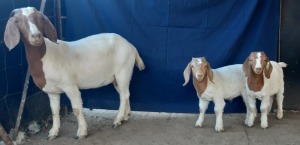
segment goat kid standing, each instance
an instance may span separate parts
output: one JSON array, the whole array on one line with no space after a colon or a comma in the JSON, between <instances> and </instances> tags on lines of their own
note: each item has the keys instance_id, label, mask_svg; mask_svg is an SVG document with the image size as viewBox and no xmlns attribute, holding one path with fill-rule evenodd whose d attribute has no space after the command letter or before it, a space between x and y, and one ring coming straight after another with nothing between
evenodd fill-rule
<instances>
[{"instance_id":1,"label":"goat kid standing","mask_svg":"<svg viewBox=\"0 0 300 145\"><path fill-rule=\"evenodd\" d=\"M197 127L202 127L204 119L204 115L210 101L214 101L215 106L214 109L216 116L216 122L215 129L218 133L224 130L223 125L223 121L222 117L225 105L224 99L230 100L234 98L242 95L244 99L246 95L245 87L244 86L245 82L245 78L243 72L241 64L230 65L216 69L211 69L209 64L203 56L199 58L192 58L191 63L190 61L183 73L185 81L184 86L189 82L191 70L192 71L193 83L197 93L199 99L199 103L200 113L197 121L195 125Z\"/></svg>"},{"instance_id":2,"label":"goat kid standing","mask_svg":"<svg viewBox=\"0 0 300 145\"><path fill-rule=\"evenodd\" d=\"M27 7L13 10L10 18L7 23L4 35L4 40L6 45L10 50L16 46L20 40L24 43L29 70L34 82L37 86L48 94L50 100L50 104L53 116L53 125L49 133L48 139L53 139L57 137L60 126L60 118L59 114L60 106L60 93L66 93L71 102L74 114L76 115L78 122L77 136L79 139L87 137L87 125L82 112L82 101L79 89L97 88L112 83L116 89L120 96L120 102L119 111L117 116L113 123L115 127L119 126L123 120L127 120L131 111L130 107L129 98L130 95L129 86L135 62L137 66L141 71L145 68L144 64L135 47L122 37L120 35L109 33L94 35L72 42L57 40L57 34L55 29L47 17L32 7Z\"/></svg>"},{"instance_id":3,"label":"goat kid standing","mask_svg":"<svg viewBox=\"0 0 300 145\"><path fill-rule=\"evenodd\" d=\"M246 78L246 82L245 84L248 97L244 100L247 107L247 113L245 123L247 125L250 127L253 126L254 120L256 116L256 98L261 100L261 104L260 108L261 114L261 127L265 129L268 127L267 115L268 115L272 107L273 99L273 95L276 95L277 105L278 106L277 113L277 118L280 119L283 117L283 104L284 94L283 96L284 91L283 68L287 66L287 64L283 62L278 62L270 61L264 52L252 52L248 58L247 58L243 64L243 70L245 74Z\"/></svg>"}]
</instances>

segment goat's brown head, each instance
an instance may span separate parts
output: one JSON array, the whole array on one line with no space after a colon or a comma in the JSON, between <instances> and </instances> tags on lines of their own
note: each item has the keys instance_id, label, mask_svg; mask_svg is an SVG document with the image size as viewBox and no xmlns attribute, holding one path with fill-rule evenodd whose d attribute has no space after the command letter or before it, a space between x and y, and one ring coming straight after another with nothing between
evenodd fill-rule
<instances>
[{"instance_id":1,"label":"goat's brown head","mask_svg":"<svg viewBox=\"0 0 300 145\"><path fill-rule=\"evenodd\" d=\"M195 77L196 80L201 82L207 76L212 83L213 81L213 72L209 64L204 57L199 57L201 58L192 58L192 59L187 66L184 71L184 75L185 83L182 85L184 86L189 82L190 76L191 70L194 78Z\"/></svg>"},{"instance_id":2,"label":"goat's brown head","mask_svg":"<svg viewBox=\"0 0 300 145\"><path fill-rule=\"evenodd\" d=\"M248 58L247 58L243 64L243 70L247 78L248 76L249 78L250 73L253 72L258 75L264 73L267 78L270 78L271 73L273 68L269 60L269 59L264 52L252 52Z\"/></svg>"},{"instance_id":3,"label":"goat's brown head","mask_svg":"<svg viewBox=\"0 0 300 145\"><path fill-rule=\"evenodd\" d=\"M30 7L25 7L27 8L22 8L13 10L7 23L4 35L4 40L6 45L9 49L10 50L16 46L19 42L21 37L23 42L29 45L35 46L39 46L43 44L44 40L44 35L50 39L52 41L56 43L57 41L57 33L54 27L50 21L46 16L35 9L36 8Z\"/></svg>"}]
</instances>

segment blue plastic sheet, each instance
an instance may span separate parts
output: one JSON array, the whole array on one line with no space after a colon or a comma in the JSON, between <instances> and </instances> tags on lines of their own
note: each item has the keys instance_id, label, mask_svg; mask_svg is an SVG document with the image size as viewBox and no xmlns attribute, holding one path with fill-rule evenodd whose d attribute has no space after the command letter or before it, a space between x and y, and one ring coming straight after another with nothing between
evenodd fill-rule
<instances>
[{"instance_id":1,"label":"blue plastic sheet","mask_svg":"<svg viewBox=\"0 0 300 145\"><path fill-rule=\"evenodd\" d=\"M277 54L280 0L100 0L65 0L63 4L63 13L68 18L63 21L64 35L65 40L74 40L98 33L111 32L120 34L124 37L136 47L145 63L146 67L145 71L140 72L135 68L130 87L131 96L130 98L132 110L154 111L177 112L198 112L198 98L191 82L187 86L183 87L183 72L186 66L192 57L197 57L204 56L210 63L213 69L223 66L238 63L242 63L250 53L252 51L265 51L271 60L275 60ZM119 98L117 93L111 85L99 89L83 90L82 92L84 107L91 108L118 109L119 103ZM245 107L241 97L226 102L225 112L245 112ZM208 107L208 112L213 112L213 103ZM68 100L63 102L68 104Z\"/></svg>"}]
</instances>

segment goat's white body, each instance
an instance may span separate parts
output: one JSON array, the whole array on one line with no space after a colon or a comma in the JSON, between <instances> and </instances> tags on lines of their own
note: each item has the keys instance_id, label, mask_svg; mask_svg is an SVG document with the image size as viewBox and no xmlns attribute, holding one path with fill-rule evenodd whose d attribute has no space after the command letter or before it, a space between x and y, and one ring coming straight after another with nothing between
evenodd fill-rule
<instances>
[{"instance_id":1,"label":"goat's white body","mask_svg":"<svg viewBox=\"0 0 300 145\"><path fill-rule=\"evenodd\" d=\"M45 38L46 46L46 55L42 58L43 64L43 69L45 74L46 82L46 86L42 89L46 92L55 93L61 93L65 84L67 86L72 85L77 85L81 89L95 88L99 87L104 86L113 82L116 74L120 73L120 70L128 68L133 68L135 60L136 52L135 48L131 45L124 39L118 35L114 34L102 34L86 37L86 38L71 42L67 42L59 40L57 44L52 42Z\"/></svg>"},{"instance_id":2,"label":"goat's white body","mask_svg":"<svg viewBox=\"0 0 300 145\"><path fill-rule=\"evenodd\" d=\"M72 42L68 42L59 40L57 44L45 38L46 48L46 53L42 59L43 65L43 70L45 75L46 83L43 90L49 94L51 108L53 113L53 126L49 133L50 138L57 136L60 127L59 114L59 94L65 92L69 98L71 102L74 114L77 116L79 127L77 134L78 137L83 137L87 135L87 126L84 118L82 114L82 102L79 89L84 89L95 88L107 85L113 83L117 91L120 95L120 105L119 112L114 122L114 126L116 127L121 124L121 120L127 120L130 113L129 94L129 86L135 61L140 70L144 69L144 65L135 47L119 35L111 33L103 34L94 35Z\"/></svg>"},{"instance_id":3,"label":"goat's white body","mask_svg":"<svg viewBox=\"0 0 300 145\"><path fill-rule=\"evenodd\" d=\"M284 83L283 76L284 78L282 67L286 67L286 63L279 63L272 61L269 62L273 65L273 69L269 79L267 79L264 74L263 76L264 80L264 84L262 89L259 91L255 92L249 89L247 81L248 81L246 76L246 81L245 86L248 99L246 97L245 101L247 108L247 113L246 122L245 120L246 125L251 126L253 125L254 119L256 116L256 102L255 100L256 98L262 101L260 109L261 109L261 127L264 128L268 127L267 119L267 115L270 111L272 106L273 100L273 95L276 95L277 99L277 105L278 107L277 116L280 120L281 119L283 115L282 105L284 96L283 97L284 87Z\"/></svg>"},{"instance_id":4,"label":"goat's white body","mask_svg":"<svg viewBox=\"0 0 300 145\"><path fill-rule=\"evenodd\" d=\"M235 65L231 65L223 67L217 69L213 69L213 78L214 76L213 82L212 82L208 80L207 88L205 90L201 96L198 95L199 99L200 114L195 126L198 127L202 127L202 124L204 120L204 115L208 105L209 101L214 101L215 105L216 120L215 131L219 132L223 130L223 121L222 116L225 105L225 103L224 99L226 99L230 100L236 97L245 95L245 79L241 64L237 64Z\"/></svg>"},{"instance_id":5,"label":"goat's white body","mask_svg":"<svg viewBox=\"0 0 300 145\"><path fill-rule=\"evenodd\" d=\"M214 78L213 82L209 81L206 89L202 95L200 96L202 97L209 98L220 97L220 96L224 99L232 99L240 95L243 90L244 90L244 86L243 85L245 80L241 64L234 64L236 65L231 65L223 67L217 69L213 69L214 77Z\"/></svg>"}]
</instances>

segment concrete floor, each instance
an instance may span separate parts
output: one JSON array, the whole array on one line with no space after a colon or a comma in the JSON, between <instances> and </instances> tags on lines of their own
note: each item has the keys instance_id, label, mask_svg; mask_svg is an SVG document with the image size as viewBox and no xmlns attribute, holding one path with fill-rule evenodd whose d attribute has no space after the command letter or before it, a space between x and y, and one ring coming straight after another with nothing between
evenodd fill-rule
<instances>
[{"instance_id":1,"label":"concrete floor","mask_svg":"<svg viewBox=\"0 0 300 145\"><path fill-rule=\"evenodd\" d=\"M116 111L102 110L95 110L91 111L85 108L84 112L89 128L89 136L84 140L77 140L73 138L76 134L77 126L77 122L74 115L70 114L62 118L60 134L58 138L50 141L46 140L51 124L47 128L36 134L30 136L24 144L25 145L109 145L300 145L300 113L296 111L289 111L284 113L284 118L281 120L276 119L274 113L269 116L269 128L264 130L260 128L259 118L256 118L254 127L249 128L244 125L245 114L226 114L223 116L225 132L220 133L216 133L214 129L215 119L215 114L207 114L205 117L204 128L195 128L194 125L199 114L156 113L150 112L132 112L132 116L128 121L118 128L112 128L112 123L117 113Z\"/></svg>"}]
</instances>

